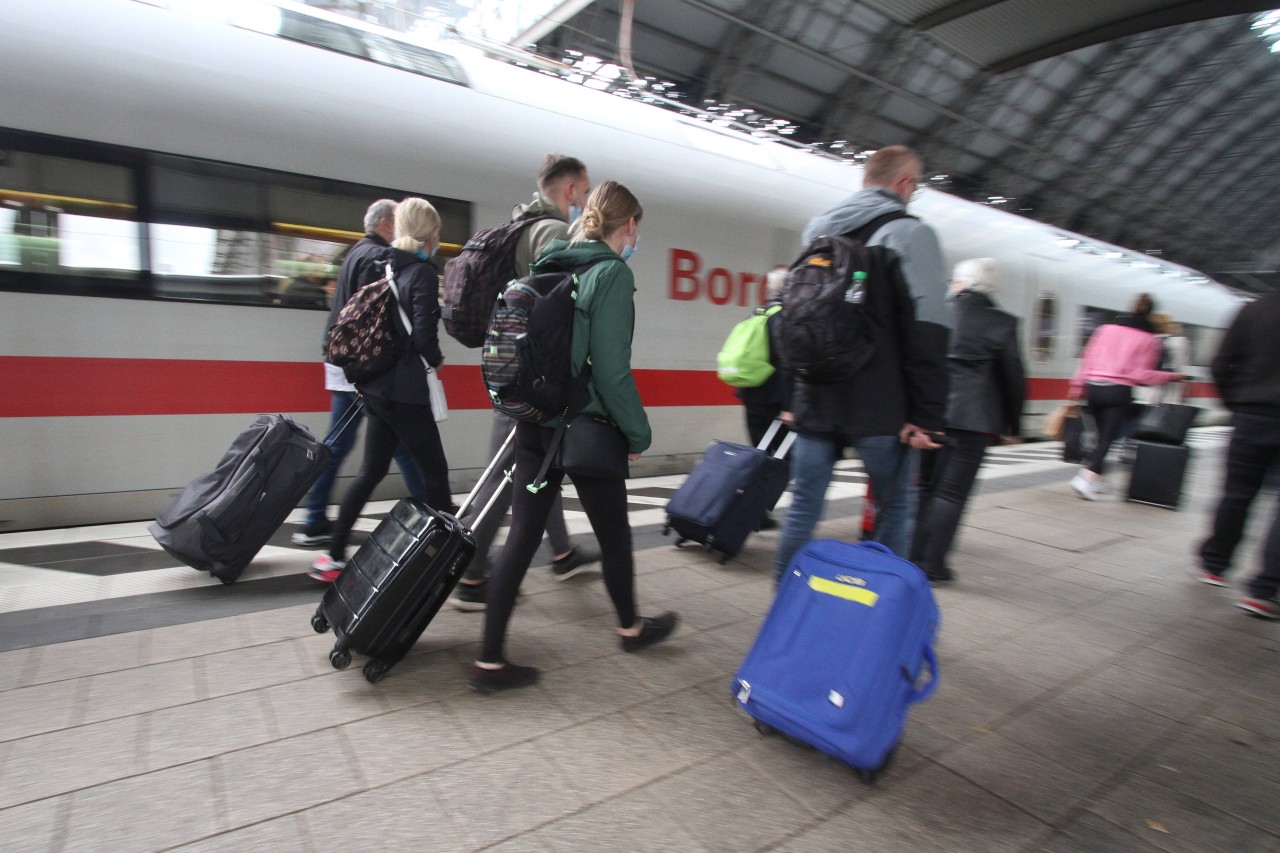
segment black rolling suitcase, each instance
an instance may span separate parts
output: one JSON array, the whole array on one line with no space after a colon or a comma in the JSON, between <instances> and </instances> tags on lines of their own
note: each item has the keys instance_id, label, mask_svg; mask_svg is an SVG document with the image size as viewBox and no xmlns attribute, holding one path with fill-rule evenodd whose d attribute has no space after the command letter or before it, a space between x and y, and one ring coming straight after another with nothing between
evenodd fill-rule
<instances>
[{"instance_id":1,"label":"black rolling suitcase","mask_svg":"<svg viewBox=\"0 0 1280 853\"><path fill-rule=\"evenodd\" d=\"M407 654L451 594L477 549L469 528L459 521L498 465L514 436L512 431L455 516L435 510L411 498L401 499L348 561L346 567L325 594L310 622L318 634L333 628L336 638L329 660L337 670L349 666L353 651L369 656L362 673L371 684L381 680L389 669ZM497 488L475 520L476 525L483 519L501 491Z\"/></svg>"},{"instance_id":2,"label":"black rolling suitcase","mask_svg":"<svg viewBox=\"0 0 1280 853\"><path fill-rule=\"evenodd\" d=\"M1136 449L1127 496L1126 500L1174 509L1178 507L1190 451L1187 446L1143 441L1136 441Z\"/></svg>"},{"instance_id":3,"label":"black rolling suitcase","mask_svg":"<svg viewBox=\"0 0 1280 853\"><path fill-rule=\"evenodd\" d=\"M766 513L773 508L785 490L789 479L789 466L785 457L796 435L788 432L773 455L767 451L782 424L776 420L757 447L719 441L709 449L667 504L664 534L674 530L678 536L676 546L692 540L721 553L721 564L739 553L747 537L759 528Z\"/></svg>"},{"instance_id":4,"label":"black rolling suitcase","mask_svg":"<svg viewBox=\"0 0 1280 853\"><path fill-rule=\"evenodd\" d=\"M164 550L191 568L208 572L225 583L233 583L308 492L332 457L329 445L359 418L364 402L358 398L322 443L285 415L259 415L249 429L238 435L213 471L190 482L147 529Z\"/></svg>"}]
</instances>

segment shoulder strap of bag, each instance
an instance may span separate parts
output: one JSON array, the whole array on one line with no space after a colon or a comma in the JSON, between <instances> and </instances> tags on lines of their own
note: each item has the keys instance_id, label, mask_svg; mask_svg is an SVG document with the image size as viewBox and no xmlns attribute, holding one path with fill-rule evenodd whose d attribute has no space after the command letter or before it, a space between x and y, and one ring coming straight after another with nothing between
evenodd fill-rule
<instances>
[{"instance_id":1,"label":"shoulder strap of bag","mask_svg":"<svg viewBox=\"0 0 1280 853\"><path fill-rule=\"evenodd\" d=\"M391 262L389 260L386 264L386 276L397 305L397 310L410 338L410 347L412 347L413 324L404 308L398 289L398 284L395 277ZM427 373L431 373L433 370L422 353L417 353Z\"/></svg>"}]
</instances>

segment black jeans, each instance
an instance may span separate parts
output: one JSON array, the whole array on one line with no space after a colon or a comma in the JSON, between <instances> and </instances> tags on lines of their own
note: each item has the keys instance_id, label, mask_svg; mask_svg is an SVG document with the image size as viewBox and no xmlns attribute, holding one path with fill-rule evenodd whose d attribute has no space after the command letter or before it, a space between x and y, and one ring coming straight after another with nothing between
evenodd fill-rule
<instances>
[{"instance_id":1,"label":"black jeans","mask_svg":"<svg viewBox=\"0 0 1280 853\"><path fill-rule=\"evenodd\" d=\"M1229 445L1222 497L1215 515L1212 534L1201 546L1200 555L1204 569L1223 576L1231 569L1232 557L1242 538L1251 505L1262 486L1271 477L1280 476L1280 418L1261 415L1240 413L1233 417L1234 431ZM1247 584L1251 596L1275 600L1280 590L1280 507L1278 507L1269 529L1262 551L1262 570Z\"/></svg>"},{"instance_id":2,"label":"black jeans","mask_svg":"<svg viewBox=\"0 0 1280 853\"><path fill-rule=\"evenodd\" d=\"M403 443L420 469L424 479L427 504L437 510L452 511L452 504L448 476L448 466L437 425L430 406L392 401L365 395L366 431L363 459L359 473L344 495L332 533L330 556L335 559L345 559L346 545L356 519L375 488L388 473L392 458L399 444Z\"/></svg>"},{"instance_id":3,"label":"black jeans","mask_svg":"<svg viewBox=\"0 0 1280 853\"><path fill-rule=\"evenodd\" d=\"M953 443L937 451L922 453L920 507L910 558L930 576L942 574L966 505L971 493L986 450L991 445L991 437L984 433L950 428L945 431Z\"/></svg>"},{"instance_id":4,"label":"black jeans","mask_svg":"<svg viewBox=\"0 0 1280 853\"><path fill-rule=\"evenodd\" d=\"M1095 447L1086 460L1085 468L1099 475L1104 474L1106 456L1114 442L1119 436L1128 417L1133 399L1131 387L1123 385L1086 383L1086 409L1093 419L1097 430L1097 439Z\"/></svg>"},{"instance_id":5,"label":"black jeans","mask_svg":"<svg viewBox=\"0 0 1280 853\"><path fill-rule=\"evenodd\" d=\"M751 446L758 446L763 439L772 423L782 410L778 404L764 403L744 403L746 426ZM769 450L775 448L788 431L784 428L779 430L774 439Z\"/></svg>"},{"instance_id":6,"label":"black jeans","mask_svg":"<svg viewBox=\"0 0 1280 853\"><path fill-rule=\"evenodd\" d=\"M540 469L554 432L550 429L523 422L516 426L515 470L512 497L512 521L507 540L491 571L486 597L486 614L481 661L494 663L505 662L504 647L506 631L523 578L540 543L549 513L558 493L565 473L554 467L548 468L546 485L535 493L527 489ZM637 618L634 591L634 566L625 481L572 477L579 499L600 545L602 578L617 613L620 628L631 628Z\"/></svg>"}]
</instances>

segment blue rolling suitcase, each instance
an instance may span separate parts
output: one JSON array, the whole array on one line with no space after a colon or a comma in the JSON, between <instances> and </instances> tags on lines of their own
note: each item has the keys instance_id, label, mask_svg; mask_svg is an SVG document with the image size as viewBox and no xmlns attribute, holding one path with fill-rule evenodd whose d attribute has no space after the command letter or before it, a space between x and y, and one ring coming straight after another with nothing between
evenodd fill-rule
<instances>
[{"instance_id":1,"label":"blue rolling suitcase","mask_svg":"<svg viewBox=\"0 0 1280 853\"><path fill-rule=\"evenodd\" d=\"M772 509L785 490L789 479L789 463L784 459L796 435L788 432L773 455L766 450L783 424L775 420L758 447L719 441L709 449L668 503L664 535L674 529L678 537L676 546L691 540L722 553L721 563L738 554L750 533L758 530L766 512Z\"/></svg>"},{"instance_id":2,"label":"blue rolling suitcase","mask_svg":"<svg viewBox=\"0 0 1280 853\"><path fill-rule=\"evenodd\" d=\"M938 665L932 646L940 615L927 579L919 568L878 543L817 540L807 544L796 554L781 582L774 602L732 685L737 700L763 734L776 732L814 747L852 766L869 783L888 765L899 742L910 705L926 699L938 685ZM929 681L919 684L923 669L929 670Z\"/></svg>"}]
</instances>

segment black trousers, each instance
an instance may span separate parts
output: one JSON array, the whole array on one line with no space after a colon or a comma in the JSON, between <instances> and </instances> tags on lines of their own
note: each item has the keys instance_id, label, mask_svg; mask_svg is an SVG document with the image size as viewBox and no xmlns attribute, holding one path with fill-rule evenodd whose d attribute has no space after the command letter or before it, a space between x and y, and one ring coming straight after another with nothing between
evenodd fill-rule
<instances>
[{"instance_id":1,"label":"black trousers","mask_svg":"<svg viewBox=\"0 0 1280 853\"><path fill-rule=\"evenodd\" d=\"M534 424L521 423L516 426L515 469L512 498L512 521L506 542L492 569L487 587L485 623L481 661L495 663L504 662L505 635L521 584L541 540L551 508L559 492L564 472L554 467L548 469L546 485L534 493L527 488L541 467L554 431ZM600 545L603 580L617 614L620 627L629 629L637 618L634 591L634 566L625 481L572 477L579 499Z\"/></svg>"},{"instance_id":2,"label":"black trousers","mask_svg":"<svg viewBox=\"0 0 1280 853\"><path fill-rule=\"evenodd\" d=\"M781 410L780 405L773 403L744 403L745 421L751 446L758 446L763 439L773 421L776 419ZM788 431L782 428L778 433L771 445L770 450L778 444Z\"/></svg>"},{"instance_id":3,"label":"black trousers","mask_svg":"<svg viewBox=\"0 0 1280 853\"><path fill-rule=\"evenodd\" d=\"M365 394L366 432L363 458L359 473L344 495L332 533L330 556L336 559L345 559L346 546L355 521L377 485L388 473L391 461L398 445L403 443L419 467L424 478L426 503L436 510L451 511L453 507L448 476L448 466L438 428L429 405L395 402Z\"/></svg>"},{"instance_id":4,"label":"black trousers","mask_svg":"<svg viewBox=\"0 0 1280 853\"><path fill-rule=\"evenodd\" d=\"M1131 387L1123 385L1086 383L1086 409L1094 420L1097 431L1096 445L1086 460L1085 468L1097 474L1104 473L1106 457L1112 445L1119 436L1129 416L1133 399Z\"/></svg>"},{"instance_id":5,"label":"black trousers","mask_svg":"<svg viewBox=\"0 0 1280 853\"><path fill-rule=\"evenodd\" d=\"M922 453L920 484L920 507L911 552L911 560L931 576L943 573L957 531L986 451L993 439L985 433L949 428L945 431L953 443L937 451Z\"/></svg>"},{"instance_id":6,"label":"black trousers","mask_svg":"<svg viewBox=\"0 0 1280 853\"><path fill-rule=\"evenodd\" d=\"M1280 476L1280 418L1242 413L1233 417L1234 429L1228 451L1223 493L1215 515L1212 533L1199 550L1204 569L1223 576L1230 570L1233 557L1243 535L1251 505L1264 484L1270 478ZM1247 584L1251 596L1274 600L1280 592L1280 506L1272 520L1263 546L1261 571Z\"/></svg>"}]
</instances>

